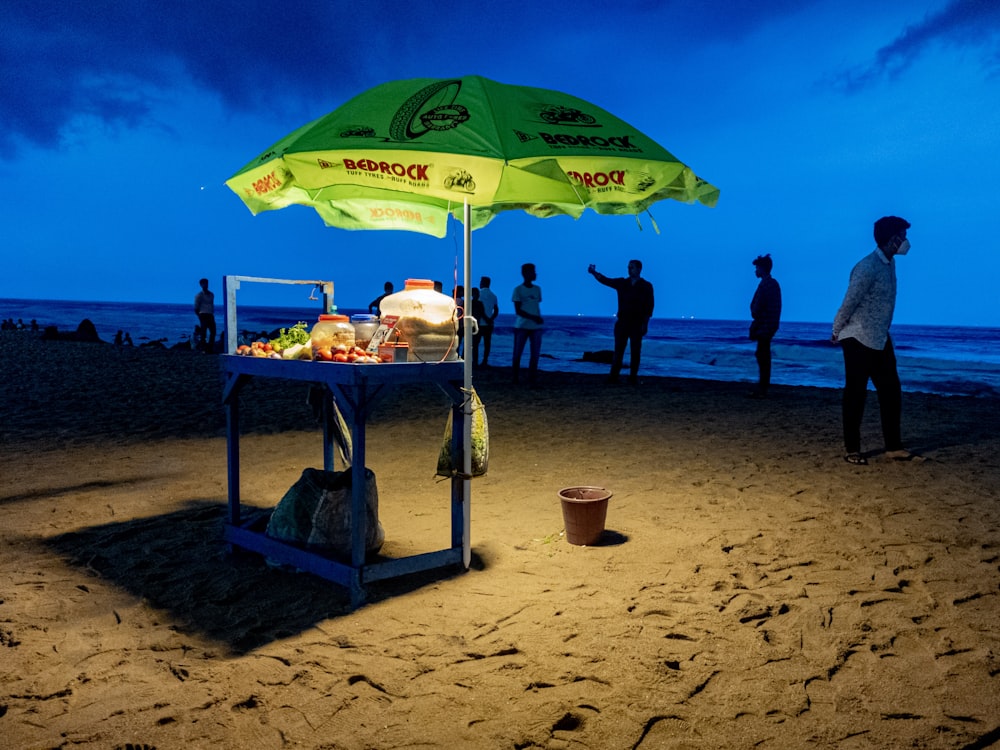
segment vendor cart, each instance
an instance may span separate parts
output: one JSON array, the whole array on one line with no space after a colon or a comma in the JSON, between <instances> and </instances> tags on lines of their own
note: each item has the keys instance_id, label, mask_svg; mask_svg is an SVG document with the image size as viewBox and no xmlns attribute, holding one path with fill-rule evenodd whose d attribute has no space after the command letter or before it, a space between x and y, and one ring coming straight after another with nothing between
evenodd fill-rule
<instances>
[{"instance_id":1,"label":"vendor cart","mask_svg":"<svg viewBox=\"0 0 1000 750\"><path fill-rule=\"evenodd\" d=\"M368 560L366 553L367 516L365 492L366 422L378 400L394 386L412 383L435 383L452 399L452 455L462 456L465 413L464 363L460 361L378 364L354 364L312 361L295 361L235 355L236 319L235 292L242 280L277 283L324 284L324 308L332 309L332 284L327 283L229 276L225 278L227 313L227 352L220 357L225 380L223 399L227 420L228 514L223 536L228 543L348 587L352 607L363 603L368 583L448 566L469 566L469 480L457 473L451 478L451 543L449 548L398 558ZM323 392L322 426L324 470L333 471L336 428L334 403L350 427L353 448L351 504L351 546L349 563L267 536L258 517L249 522L242 517L240 487L240 391L252 378L272 378L316 384Z\"/></svg>"}]
</instances>

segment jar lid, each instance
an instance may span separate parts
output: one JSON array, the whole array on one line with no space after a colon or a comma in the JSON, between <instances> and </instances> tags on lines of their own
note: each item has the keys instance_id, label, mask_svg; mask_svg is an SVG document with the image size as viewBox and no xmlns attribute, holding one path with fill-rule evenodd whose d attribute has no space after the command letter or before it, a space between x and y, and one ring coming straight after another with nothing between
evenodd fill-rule
<instances>
[{"instance_id":1,"label":"jar lid","mask_svg":"<svg viewBox=\"0 0 1000 750\"><path fill-rule=\"evenodd\" d=\"M434 289L434 283L432 280L418 279L407 279L405 282L405 288L410 289Z\"/></svg>"},{"instance_id":2,"label":"jar lid","mask_svg":"<svg viewBox=\"0 0 1000 750\"><path fill-rule=\"evenodd\" d=\"M331 314L320 314L318 318L318 322L346 322L350 319L345 315Z\"/></svg>"},{"instance_id":3,"label":"jar lid","mask_svg":"<svg viewBox=\"0 0 1000 750\"><path fill-rule=\"evenodd\" d=\"M377 322L379 319L377 315L369 314L355 314L351 316L351 321L364 322Z\"/></svg>"}]
</instances>

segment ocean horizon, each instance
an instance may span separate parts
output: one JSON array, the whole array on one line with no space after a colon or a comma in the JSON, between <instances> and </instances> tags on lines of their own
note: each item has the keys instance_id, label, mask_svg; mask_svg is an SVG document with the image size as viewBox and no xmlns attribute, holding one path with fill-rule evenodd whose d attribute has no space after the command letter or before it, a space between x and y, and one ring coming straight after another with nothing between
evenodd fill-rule
<instances>
[{"instance_id":1,"label":"ocean horizon","mask_svg":"<svg viewBox=\"0 0 1000 750\"><path fill-rule=\"evenodd\" d=\"M1000 328L961 326L925 326L894 324L891 329L904 390L945 395L1000 396ZM753 383L757 376L753 342L746 337L749 321L676 318L653 318L643 345L640 376L660 376ZM0 318L30 325L33 319L41 330L54 325L60 332L74 332L82 320L90 319L102 340L112 342L118 330L129 333L136 345L183 346L192 340L196 320L191 304L9 299L0 299ZM839 347L830 342L830 322L783 322L773 344L773 384L842 388L843 364ZM583 360L584 353L612 350L614 316L547 315L540 365L541 370L606 375L609 366ZM301 321L312 325L320 311L319 301L314 307L238 306L236 325L241 341L263 336ZM511 365L513 315L500 314L494 335L490 365L507 367ZM216 317L220 335L225 327L225 312L218 303ZM348 315L368 311L342 308L337 311Z\"/></svg>"}]
</instances>

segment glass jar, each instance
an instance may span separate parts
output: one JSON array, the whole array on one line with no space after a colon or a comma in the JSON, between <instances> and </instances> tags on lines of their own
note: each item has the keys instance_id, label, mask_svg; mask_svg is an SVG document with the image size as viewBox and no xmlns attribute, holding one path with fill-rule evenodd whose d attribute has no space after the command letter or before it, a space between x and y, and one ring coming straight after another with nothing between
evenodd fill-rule
<instances>
[{"instance_id":1,"label":"glass jar","mask_svg":"<svg viewBox=\"0 0 1000 750\"><path fill-rule=\"evenodd\" d=\"M454 299L434 290L433 280L407 279L403 290L383 298L380 307L383 323L388 323L387 318L394 318L394 335L389 339L409 344L408 362L433 362L457 359L457 309Z\"/></svg>"},{"instance_id":2,"label":"glass jar","mask_svg":"<svg viewBox=\"0 0 1000 750\"><path fill-rule=\"evenodd\" d=\"M311 344L314 353L321 349L327 349L332 350L339 346L351 347L355 346L355 336L354 329L346 315L321 314L310 332Z\"/></svg>"},{"instance_id":3,"label":"glass jar","mask_svg":"<svg viewBox=\"0 0 1000 750\"><path fill-rule=\"evenodd\" d=\"M378 316L369 314L356 314L351 316L350 320L353 327L354 327L355 345L366 349L372 337L379 327L379 320Z\"/></svg>"}]
</instances>

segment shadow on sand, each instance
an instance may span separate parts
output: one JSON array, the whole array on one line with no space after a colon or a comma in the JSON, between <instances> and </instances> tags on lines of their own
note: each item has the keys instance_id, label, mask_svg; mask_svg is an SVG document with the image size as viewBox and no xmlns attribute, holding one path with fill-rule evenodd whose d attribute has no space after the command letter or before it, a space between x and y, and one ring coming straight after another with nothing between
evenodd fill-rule
<instances>
[{"instance_id":1,"label":"shadow on sand","mask_svg":"<svg viewBox=\"0 0 1000 750\"><path fill-rule=\"evenodd\" d=\"M244 653L274 641L301 633L322 621L352 612L346 588L309 574L268 566L261 556L248 552L231 553L223 538L223 527L228 508L222 503L192 500L187 508L172 513L97 526L64 534L45 541L71 564L87 570L170 614L181 630L199 634L227 645L234 653ZM410 593L422 587L461 574L461 569L451 568L420 573L373 584L368 588L367 604ZM482 571L487 564L474 552L471 568ZM263 511L245 507L245 518Z\"/></svg>"}]
</instances>

